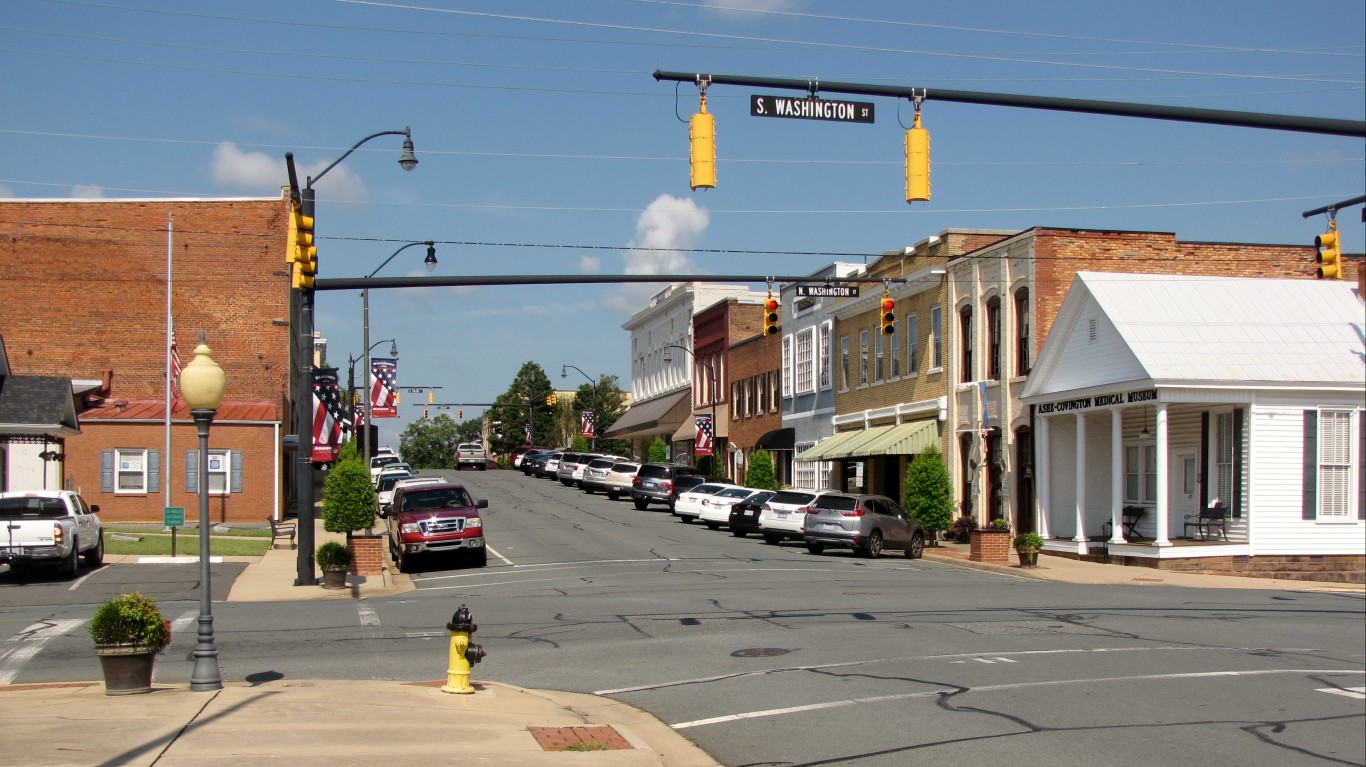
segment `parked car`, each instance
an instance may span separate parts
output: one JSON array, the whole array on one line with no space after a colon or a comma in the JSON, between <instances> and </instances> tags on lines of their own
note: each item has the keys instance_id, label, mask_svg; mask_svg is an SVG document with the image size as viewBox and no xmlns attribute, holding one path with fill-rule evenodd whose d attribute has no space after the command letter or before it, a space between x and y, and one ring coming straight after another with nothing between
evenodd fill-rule
<instances>
[{"instance_id":1,"label":"parked car","mask_svg":"<svg viewBox=\"0 0 1366 767\"><path fill-rule=\"evenodd\" d=\"M759 517L762 505L772 498L776 491L758 491L752 495L732 505L729 520L729 527L732 534L737 537L744 537L750 533L758 534L762 532L759 523Z\"/></svg>"},{"instance_id":2,"label":"parked car","mask_svg":"<svg viewBox=\"0 0 1366 767\"><path fill-rule=\"evenodd\" d=\"M66 578L76 578L81 558L90 567L101 566L104 555L103 527L98 516L99 506L88 506L82 496L71 490L29 490L0 493L0 563L8 564L12 570L23 570L35 564L54 564Z\"/></svg>"},{"instance_id":3,"label":"parked car","mask_svg":"<svg viewBox=\"0 0 1366 767\"><path fill-rule=\"evenodd\" d=\"M557 479L556 475L560 462L563 457L564 453L559 451L548 454L548 455L537 476L544 478Z\"/></svg>"},{"instance_id":4,"label":"parked car","mask_svg":"<svg viewBox=\"0 0 1366 767\"><path fill-rule=\"evenodd\" d=\"M551 453L548 451L540 451L538 452L530 452L523 456L518 468L526 475L531 476L537 475L544 467L546 459Z\"/></svg>"},{"instance_id":5,"label":"parked car","mask_svg":"<svg viewBox=\"0 0 1366 767\"><path fill-rule=\"evenodd\" d=\"M386 454L373 456L370 461L370 473L372 485L377 485L380 472L387 465L401 463L401 458L393 454Z\"/></svg>"},{"instance_id":6,"label":"parked car","mask_svg":"<svg viewBox=\"0 0 1366 767\"><path fill-rule=\"evenodd\" d=\"M592 460L584 467L582 478L578 484L585 492L590 494L598 490L606 490L606 479L608 471L620 460L615 457L599 457Z\"/></svg>"},{"instance_id":7,"label":"parked car","mask_svg":"<svg viewBox=\"0 0 1366 767\"><path fill-rule=\"evenodd\" d=\"M651 503L665 504L672 510L677 496L675 492L675 481L682 477L700 475L700 470L694 467L684 465L661 463L644 463L640 468L633 482L631 494L635 507L642 511Z\"/></svg>"},{"instance_id":8,"label":"parked car","mask_svg":"<svg viewBox=\"0 0 1366 767\"><path fill-rule=\"evenodd\" d=\"M381 508L392 501L394 493L399 487L407 487L422 484L439 484L445 481L435 476L424 477L412 475L403 476L399 475L381 476L380 484L377 490L377 508Z\"/></svg>"},{"instance_id":9,"label":"parked car","mask_svg":"<svg viewBox=\"0 0 1366 767\"><path fill-rule=\"evenodd\" d=\"M919 522L911 517L894 501L886 496L829 492L821 495L810 503L803 521L803 532L808 552L820 554L828 547L850 548L858 555L876 559L884 549L902 550L907 558L920 558L923 553L925 534Z\"/></svg>"},{"instance_id":10,"label":"parked car","mask_svg":"<svg viewBox=\"0 0 1366 767\"><path fill-rule=\"evenodd\" d=\"M768 544L777 544L784 540L803 540L803 520L809 504L822 494L829 491L782 490L778 492L762 506L759 520L762 536Z\"/></svg>"},{"instance_id":11,"label":"parked car","mask_svg":"<svg viewBox=\"0 0 1366 767\"><path fill-rule=\"evenodd\" d=\"M562 456L556 471L556 477L562 484L573 487L577 481L574 475L581 472L583 467L594 458L600 457L594 454L567 452Z\"/></svg>"},{"instance_id":12,"label":"parked car","mask_svg":"<svg viewBox=\"0 0 1366 767\"><path fill-rule=\"evenodd\" d=\"M374 483L377 489L382 480L386 477L393 476L414 476L414 471L410 464L399 462L385 465L374 479Z\"/></svg>"},{"instance_id":13,"label":"parked car","mask_svg":"<svg viewBox=\"0 0 1366 767\"><path fill-rule=\"evenodd\" d=\"M468 466L481 470L486 470L488 457L482 443L478 442L458 443L456 450L456 457L457 469L462 469Z\"/></svg>"},{"instance_id":14,"label":"parked car","mask_svg":"<svg viewBox=\"0 0 1366 767\"><path fill-rule=\"evenodd\" d=\"M710 529L715 530L729 525L731 510L735 504L757 493L766 492L751 488L736 486L731 486L702 499L700 503L698 519Z\"/></svg>"},{"instance_id":15,"label":"parked car","mask_svg":"<svg viewBox=\"0 0 1366 767\"><path fill-rule=\"evenodd\" d=\"M692 489L697 485L705 483L731 485L729 481L724 478L701 474L691 474L677 478L673 484L673 494L675 506L679 495ZM676 509L671 506L671 513L676 514Z\"/></svg>"},{"instance_id":16,"label":"parked car","mask_svg":"<svg viewBox=\"0 0 1366 767\"><path fill-rule=\"evenodd\" d=\"M520 468L521 463L525 456L533 452L543 452L550 449L531 445L521 445L513 448L509 453L509 463L512 468Z\"/></svg>"},{"instance_id":17,"label":"parked car","mask_svg":"<svg viewBox=\"0 0 1366 767\"><path fill-rule=\"evenodd\" d=\"M673 512L683 523L688 523L699 517L703 499L709 497L722 490L735 486L722 482L701 482L685 490L680 491L675 501Z\"/></svg>"},{"instance_id":18,"label":"parked car","mask_svg":"<svg viewBox=\"0 0 1366 767\"><path fill-rule=\"evenodd\" d=\"M630 495L633 480L640 468L640 464L627 461L616 461L607 472L604 482L606 495L612 500L616 500L623 494Z\"/></svg>"},{"instance_id":19,"label":"parked car","mask_svg":"<svg viewBox=\"0 0 1366 767\"><path fill-rule=\"evenodd\" d=\"M419 560L446 553L460 553L474 566L486 565L487 554L479 509L488 508L488 500L473 500L465 487L456 483L444 482L440 484L402 487L395 491L392 502L381 508L380 516L387 520L389 549L400 572L411 572Z\"/></svg>"}]
</instances>

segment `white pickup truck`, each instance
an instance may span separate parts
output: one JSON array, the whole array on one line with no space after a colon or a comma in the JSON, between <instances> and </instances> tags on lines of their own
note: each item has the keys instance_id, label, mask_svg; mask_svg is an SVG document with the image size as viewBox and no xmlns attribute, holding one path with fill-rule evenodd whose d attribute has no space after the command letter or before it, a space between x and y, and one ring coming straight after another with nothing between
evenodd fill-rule
<instances>
[{"instance_id":1,"label":"white pickup truck","mask_svg":"<svg viewBox=\"0 0 1366 767\"><path fill-rule=\"evenodd\" d=\"M0 563L8 564L12 570L23 570L36 563L54 563L65 576L75 578L81 557L90 568L102 565L104 553L103 533L97 506L89 506L77 492L66 490L33 490L0 493Z\"/></svg>"},{"instance_id":2,"label":"white pickup truck","mask_svg":"<svg viewBox=\"0 0 1366 767\"><path fill-rule=\"evenodd\" d=\"M466 465L474 466L483 471L487 468L487 456L482 443L472 442L467 443L458 443L456 451L457 469L463 469Z\"/></svg>"}]
</instances>

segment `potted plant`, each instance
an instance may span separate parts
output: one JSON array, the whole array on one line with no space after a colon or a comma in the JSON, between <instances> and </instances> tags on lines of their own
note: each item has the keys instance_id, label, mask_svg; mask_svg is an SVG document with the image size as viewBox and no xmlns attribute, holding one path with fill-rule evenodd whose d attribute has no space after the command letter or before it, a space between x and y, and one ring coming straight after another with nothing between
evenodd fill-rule
<instances>
[{"instance_id":1,"label":"potted plant","mask_svg":"<svg viewBox=\"0 0 1366 767\"><path fill-rule=\"evenodd\" d=\"M1014 538L1013 543L1018 555L1021 567L1028 568L1036 567L1038 554L1044 543L1042 536L1035 532L1026 532L1018 535Z\"/></svg>"},{"instance_id":2,"label":"potted plant","mask_svg":"<svg viewBox=\"0 0 1366 767\"><path fill-rule=\"evenodd\" d=\"M1008 520L1004 518L995 518L989 523L989 527L994 530L1004 530L1008 531L1010 528L1010 524Z\"/></svg>"},{"instance_id":3,"label":"potted plant","mask_svg":"<svg viewBox=\"0 0 1366 767\"><path fill-rule=\"evenodd\" d=\"M346 575L352 562L353 556L350 549L337 541L328 541L318 547L314 558L323 572L323 587L329 589L341 589L346 587Z\"/></svg>"},{"instance_id":4,"label":"potted plant","mask_svg":"<svg viewBox=\"0 0 1366 767\"><path fill-rule=\"evenodd\" d=\"M170 626L159 609L154 598L137 592L121 594L106 601L97 608L87 628L94 642L104 675L107 695L126 695L150 692L154 659L171 641Z\"/></svg>"},{"instance_id":5,"label":"potted plant","mask_svg":"<svg viewBox=\"0 0 1366 767\"><path fill-rule=\"evenodd\" d=\"M948 538L957 543L966 543L970 542L971 536L971 532L977 528L976 521L970 516L966 515L962 515L954 521L948 532Z\"/></svg>"}]
</instances>

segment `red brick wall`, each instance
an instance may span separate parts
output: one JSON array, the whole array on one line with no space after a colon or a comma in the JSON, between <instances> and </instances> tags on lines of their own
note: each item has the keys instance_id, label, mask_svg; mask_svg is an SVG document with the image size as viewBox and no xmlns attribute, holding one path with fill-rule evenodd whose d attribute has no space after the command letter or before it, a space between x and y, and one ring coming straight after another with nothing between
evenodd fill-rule
<instances>
[{"instance_id":1,"label":"red brick wall","mask_svg":"<svg viewBox=\"0 0 1366 767\"><path fill-rule=\"evenodd\" d=\"M999 564L1008 564L1010 544L1012 537L1009 531L1002 531L978 529L971 531L969 560Z\"/></svg>"},{"instance_id":2,"label":"red brick wall","mask_svg":"<svg viewBox=\"0 0 1366 767\"><path fill-rule=\"evenodd\" d=\"M0 283L5 286L0 308L0 326L14 374L99 379L102 369L114 370L114 397L158 397L163 394L168 214L173 217L173 313L182 361L189 363L200 331L205 331L215 359L228 371L227 399L282 401L288 386L289 327L275 322L288 320L289 282L285 265L288 202L283 200L219 200L0 202Z\"/></svg>"},{"instance_id":3,"label":"red brick wall","mask_svg":"<svg viewBox=\"0 0 1366 767\"><path fill-rule=\"evenodd\" d=\"M358 575L379 575L383 573L385 564L385 543L386 539L382 536L353 535L351 542L353 557L351 572Z\"/></svg>"},{"instance_id":4,"label":"red brick wall","mask_svg":"<svg viewBox=\"0 0 1366 767\"><path fill-rule=\"evenodd\" d=\"M781 333L765 337L756 335L731 347L729 358L732 366L730 380L738 383L766 372L776 376L780 368L781 352ZM739 419L730 421L730 442L738 449L749 452L762 435L771 430L782 428L780 401L778 413L767 409L760 415L752 415L747 419L741 411ZM732 403L732 408L742 408L742 402Z\"/></svg>"}]
</instances>

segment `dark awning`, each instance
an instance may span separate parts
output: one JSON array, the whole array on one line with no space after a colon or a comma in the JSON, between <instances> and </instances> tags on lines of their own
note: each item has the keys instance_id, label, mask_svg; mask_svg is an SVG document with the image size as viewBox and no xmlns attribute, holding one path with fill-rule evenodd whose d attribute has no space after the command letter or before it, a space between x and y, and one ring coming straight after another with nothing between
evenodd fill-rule
<instances>
[{"instance_id":1,"label":"dark awning","mask_svg":"<svg viewBox=\"0 0 1366 767\"><path fill-rule=\"evenodd\" d=\"M674 431L683 421L682 413L673 413L674 408L686 400L690 404L692 390L686 389L647 401L634 404L615 422L608 427L603 436L607 438L622 439L643 433L659 430Z\"/></svg>"},{"instance_id":2,"label":"dark awning","mask_svg":"<svg viewBox=\"0 0 1366 767\"><path fill-rule=\"evenodd\" d=\"M780 428L764 433L757 441L755 445L756 449L791 451L795 446L795 428Z\"/></svg>"}]
</instances>

